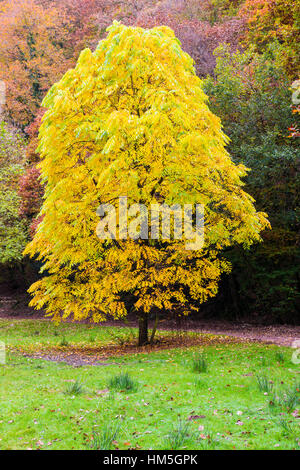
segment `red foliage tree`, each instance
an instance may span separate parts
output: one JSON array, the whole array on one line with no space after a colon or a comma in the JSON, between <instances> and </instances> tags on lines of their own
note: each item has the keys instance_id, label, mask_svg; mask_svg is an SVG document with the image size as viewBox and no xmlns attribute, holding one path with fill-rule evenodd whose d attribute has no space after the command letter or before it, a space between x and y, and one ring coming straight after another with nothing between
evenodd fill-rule
<instances>
[{"instance_id":1,"label":"red foliage tree","mask_svg":"<svg viewBox=\"0 0 300 470\"><path fill-rule=\"evenodd\" d=\"M28 144L26 150L26 157L27 167L24 174L22 176L19 181L19 195L21 199L19 214L22 219L24 219L28 228L30 236L33 237L37 226L40 220L38 216L42 202L44 190L39 179L40 173L36 166L37 162L40 160L36 150L38 143L38 134L44 110L40 108L35 119L25 130L28 137Z\"/></svg>"},{"instance_id":2,"label":"red foliage tree","mask_svg":"<svg viewBox=\"0 0 300 470\"><path fill-rule=\"evenodd\" d=\"M21 201L19 214L21 218L26 220L29 231L30 236L33 237L37 226L41 219L37 217L42 203L42 199L44 191L42 186L39 181L40 173L38 169L34 166L28 168L25 173L22 177L19 182L19 196L21 197Z\"/></svg>"},{"instance_id":3,"label":"red foliage tree","mask_svg":"<svg viewBox=\"0 0 300 470\"><path fill-rule=\"evenodd\" d=\"M152 8L142 10L138 15L135 24L148 28L160 25L165 25L170 27L174 30L176 35L181 41L183 49L193 57L198 75L203 76L213 72L215 65L215 59L213 55L213 51L220 43L225 42L230 43L233 51L237 48L244 26L244 20L235 17L225 20L221 23L212 25L207 21L203 21L191 18L189 14L190 2L182 1L173 1L167 0L158 4Z\"/></svg>"}]
</instances>

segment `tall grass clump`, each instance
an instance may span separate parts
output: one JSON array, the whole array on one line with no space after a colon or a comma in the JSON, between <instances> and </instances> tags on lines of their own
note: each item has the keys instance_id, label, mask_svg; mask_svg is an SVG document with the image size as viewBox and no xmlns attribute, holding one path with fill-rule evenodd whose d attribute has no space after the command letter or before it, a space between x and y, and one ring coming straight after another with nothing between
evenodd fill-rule
<instances>
[{"instance_id":1,"label":"tall grass clump","mask_svg":"<svg viewBox=\"0 0 300 470\"><path fill-rule=\"evenodd\" d=\"M286 390L282 392L279 396L279 402L283 408L285 408L288 412L292 411L297 408L300 408L300 393L299 384L295 383L295 384Z\"/></svg>"},{"instance_id":2,"label":"tall grass clump","mask_svg":"<svg viewBox=\"0 0 300 470\"><path fill-rule=\"evenodd\" d=\"M275 356L276 361L279 363L284 363L285 361L285 356L283 352L281 351L276 351Z\"/></svg>"},{"instance_id":3,"label":"tall grass clump","mask_svg":"<svg viewBox=\"0 0 300 470\"><path fill-rule=\"evenodd\" d=\"M72 395L72 396L81 394L84 390L83 386L80 382L76 380L75 383L70 384L66 389L64 392L65 395Z\"/></svg>"},{"instance_id":4,"label":"tall grass clump","mask_svg":"<svg viewBox=\"0 0 300 470\"><path fill-rule=\"evenodd\" d=\"M258 387L261 392L265 392L269 393L272 392L273 388L273 384L266 375L262 374L256 376L257 382Z\"/></svg>"},{"instance_id":5,"label":"tall grass clump","mask_svg":"<svg viewBox=\"0 0 300 470\"><path fill-rule=\"evenodd\" d=\"M127 391L133 391L137 390L138 386L138 383L127 373L128 372L124 373L121 372L121 373L110 378L108 383L108 387L110 390Z\"/></svg>"},{"instance_id":6,"label":"tall grass clump","mask_svg":"<svg viewBox=\"0 0 300 470\"><path fill-rule=\"evenodd\" d=\"M177 423L174 425L169 433L165 438L165 444L167 449L170 450L175 450L179 449L192 437L190 431L190 423L186 422L184 422L180 418Z\"/></svg>"},{"instance_id":7,"label":"tall grass clump","mask_svg":"<svg viewBox=\"0 0 300 470\"><path fill-rule=\"evenodd\" d=\"M197 377L196 377L193 383L194 387L197 389L202 389L206 387L207 385L208 384L201 379L203 378Z\"/></svg>"},{"instance_id":8,"label":"tall grass clump","mask_svg":"<svg viewBox=\"0 0 300 470\"><path fill-rule=\"evenodd\" d=\"M199 354L199 355L193 358L192 361L192 371L198 373L203 373L207 372L208 368L208 363L206 358L203 354Z\"/></svg>"},{"instance_id":9,"label":"tall grass clump","mask_svg":"<svg viewBox=\"0 0 300 470\"><path fill-rule=\"evenodd\" d=\"M120 428L120 422L119 422L114 425L108 424L104 425L103 429L99 432L93 431L93 437L91 445L91 449L96 450L111 450L113 441L115 441L119 432Z\"/></svg>"}]
</instances>

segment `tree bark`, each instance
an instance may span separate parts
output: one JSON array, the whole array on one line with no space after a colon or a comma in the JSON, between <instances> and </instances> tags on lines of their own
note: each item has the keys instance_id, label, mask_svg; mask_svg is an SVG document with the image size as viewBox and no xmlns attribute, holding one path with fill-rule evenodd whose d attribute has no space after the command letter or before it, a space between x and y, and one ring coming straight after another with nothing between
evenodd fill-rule
<instances>
[{"instance_id":1,"label":"tree bark","mask_svg":"<svg viewBox=\"0 0 300 470\"><path fill-rule=\"evenodd\" d=\"M150 344L153 344L155 335L157 329L159 317L156 313L155 320L151 336L150 340Z\"/></svg>"},{"instance_id":2,"label":"tree bark","mask_svg":"<svg viewBox=\"0 0 300 470\"><path fill-rule=\"evenodd\" d=\"M144 346L142 345L148 344L148 319L147 314L141 314L139 317L139 331L138 346Z\"/></svg>"}]
</instances>

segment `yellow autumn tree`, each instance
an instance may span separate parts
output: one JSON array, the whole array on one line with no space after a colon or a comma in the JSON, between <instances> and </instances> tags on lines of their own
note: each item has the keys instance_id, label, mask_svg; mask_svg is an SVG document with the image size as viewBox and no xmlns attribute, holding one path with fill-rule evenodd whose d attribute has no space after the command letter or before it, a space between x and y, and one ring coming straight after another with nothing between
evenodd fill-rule
<instances>
[{"instance_id":1,"label":"yellow autumn tree","mask_svg":"<svg viewBox=\"0 0 300 470\"><path fill-rule=\"evenodd\" d=\"M42 104L47 110L40 129L40 169L46 189L42 212L43 218L32 241L24 252L43 261L44 277L30 287L30 292L34 295L30 305L44 309L56 322L69 317L99 322L111 317L118 319L126 316L129 310L136 313L139 320L139 345L148 342L148 315L153 312L163 315L172 312L186 314L217 293L221 273L230 272L230 265L221 256L222 249L237 243L247 246L260 240L259 232L269 225L265 214L256 212L252 197L243 191L241 179L248 170L242 165L235 166L225 148L228 139L221 130L220 120L209 110L200 79L196 76L191 57L183 51L172 30L166 27L158 27L148 30L123 25L115 21L108 29L108 34L93 53L88 49L83 50L74 69L68 71L48 93ZM186 240L173 237L167 241L161 231L157 240L144 237L100 240L95 232L100 218L96 211L100 204L115 204L121 196L126 196L128 205L141 203L148 207L152 204L205 205L205 235L202 249L186 249Z\"/></svg>"}]
</instances>

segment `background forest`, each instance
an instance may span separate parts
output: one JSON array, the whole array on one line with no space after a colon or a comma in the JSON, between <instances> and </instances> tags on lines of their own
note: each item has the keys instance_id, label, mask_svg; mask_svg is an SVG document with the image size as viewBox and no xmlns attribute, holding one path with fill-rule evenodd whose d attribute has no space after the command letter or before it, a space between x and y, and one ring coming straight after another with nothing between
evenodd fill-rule
<instances>
[{"instance_id":1,"label":"background forest","mask_svg":"<svg viewBox=\"0 0 300 470\"><path fill-rule=\"evenodd\" d=\"M232 272L222 280L218 295L202 305L200 315L233 319L247 318L256 322L299 323L300 299L299 247L300 241L299 171L300 167L299 142L299 118L300 0L168 0L164 1L146 0L0 0L0 78L6 85L6 102L0 110L0 280L2 286L0 293L12 288L18 293L24 291L39 275L39 264L22 256L26 243L33 237L40 220L39 214L44 190L39 180L37 144L39 126L44 112L40 104L50 87L77 61L80 51L85 47L95 48L100 39L106 36L106 29L115 19L125 24L149 28L159 25L167 25L173 29L183 48L194 60L198 76L203 79L203 88L209 99L209 107L222 120L224 131L231 139L228 148L234 162L243 163L251 169L246 180L246 190L256 199L256 209L268 213L272 228L262 234L263 242L246 251L238 247L228 249L225 254L233 267Z\"/></svg>"}]
</instances>

